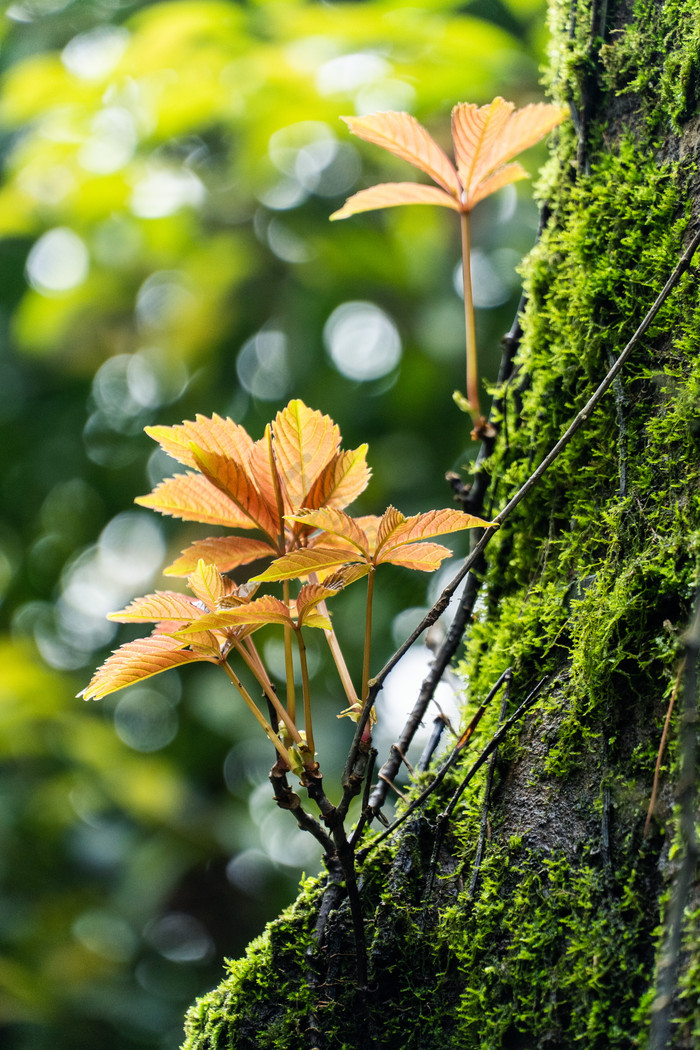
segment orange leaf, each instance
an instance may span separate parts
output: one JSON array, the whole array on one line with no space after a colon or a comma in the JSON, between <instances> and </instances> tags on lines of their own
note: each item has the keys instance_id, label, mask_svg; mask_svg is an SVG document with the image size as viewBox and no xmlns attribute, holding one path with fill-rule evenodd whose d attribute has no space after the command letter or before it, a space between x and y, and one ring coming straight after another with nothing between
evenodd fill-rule
<instances>
[{"instance_id":1,"label":"orange leaf","mask_svg":"<svg viewBox=\"0 0 700 1050\"><path fill-rule=\"evenodd\" d=\"M87 700L99 699L117 690L146 679L177 666L198 661L217 662L216 657L194 652L183 647L186 643L161 635L154 635L149 637L128 642L115 651L94 674L88 686L78 695Z\"/></svg>"},{"instance_id":2,"label":"orange leaf","mask_svg":"<svg viewBox=\"0 0 700 1050\"><path fill-rule=\"evenodd\" d=\"M277 552L269 543L253 538L233 536L229 537L213 537L196 542L182 552L179 558L163 570L165 575L174 576L187 576L196 568L200 559L215 565L221 573L226 573L237 567L265 557L275 556Z\"/></svg>"},{"instance_id":3,"label":"orange leaf","mask_svg":"<svg viewBox=\"0 0 700 1050\"><path fill-rule=\"evenodd\" d=\"M306 584L301 587L295 603L297 616L299 624L307 623L308 614L322 601L339 593L342 588L341 580L337 579L334 586L329 586L327 582L323 584L315 583ZM326 620L329 630L331 624Z\"/></svg>"},{"instance_id":4,"label":"orange leaf","mask_svg":"<svg viewBox=\"0 0 700 1050\"><path fill-rule=\"evenodd\" d=\"M445 535L449 532L458 532L466 528L489 528L491 523L483 521L472 514L466 514L461 510L453 510L449 507L444 510L430 510L422 514L415 514L410 518L405 518L388 536L385 542L385 549L390 550L407 543L415 543L420 540L429 540L438 535ZM380 555L379 561L385 561ZM380 548L378 542L377 546L378 552Z\"/></svg>"},{"instance_id":5,"label":"orange leaf","mask_svg":"<svg viewBox=\"0 0 700 1050\"><path fill-rule=\"evenodd\" d=\"M520 110L515 110L508 119L499 138L492 146L490 160L490 169L504 164L539 141L569 116L568 108L545 103L528 104Z\"/></svg>"},{"instance_id":6,"label":"orange leaf","mask_svg":"<svg viewBox=\"0 0 700 1050\"><path fill-rule=\"evenodd\" d=\"M285 496L284 488L281 482L271 446L272 436L271 426L267 424L264 437L254 443L253 449L249 463L249 472L258 490L268 506L275 520L282 514L292 510L291 506Z\"/></svg>"},{"instance_id":7,"label":"orange leaf","mask_svg":"<svg viewBox=\"0 0 700 1050\"><path fill-rule=\"evenodd\" d=\"M201 608L197 606L192 598L179 592L165 591L158 591L153 594L135 599L123 610L109 614L107 618L113 621L125 623L132 622L160 622L171 621L188 623L202 616L203 612Z\"/></svg>"},{"instance_id":8,"label":"orange leaf","mask_svg":"<svg viewBox=\"0 0 700 1050\"><path fill-rule=\"evenodd\" d=\"M375 558L380 551L393 536L399 528L406 520L405 516L391 505L382 516L379 522L374 549Z\"/></svg>"},{"instance_id":9,"label":"orange leaf","mask_svg":"<svg viewBox=\"0 0 700 1050\"><path fill-rule=\"evenodd\" d=\"M304 503L304 499L318 475L335 455L340 441L340 431L330 418L318 411L310 410L299 398L289 402L285 409L278 413L272 424L273 449L283 485L293 510L300 508Z\"/></svg>"},{"instance_id":10,"label":"orange leaf","mask_svg":"<svg viewBox=\"0 0 700 1050\"><path fill-rule=\"evenodd\" d=\"M209 481L230 499L249 520L249 527L256 527L274 539L278 531L275 511L271 509L256 487L246 469L237 462L221 454L200 449L193 445L192 449L196 464Z\"/></svg>"},{"instance_id":11,"label":"orange leaf","mask_svg":"<svg viewBox=\"0 0 700 1050\"><path fill-rule=\"evenodd\" d=\"M458 171L465 192L464 203L469 211L480 200L503 185L522 176L515 173L523 169L512 169L509 178L504 181L494 180L488 190L482 185L488 176L512 158L541 139L567 116L567 111L559 107L543 103L531 105L515 112L513 104L498 97L482 108L472 104L459 104L452 110L452 132Z\"/></svg>"},{"instance_id":12,"label":"orange leaf","mask_svg":"<svg viewBox=\"0 0 700 1050\"><path fill-rule=\"evenodd\" d=\"M464 190L468 199L471 190L497 163L490 160L493 146L514 108L514 104L506 101L500 97L496 97L491 103L480 107L474 104L465 103L456 105L452 111L452 134L459 176Z\"/></svg>"},{"instance_id":13,"label":"orange leaf","mask_svg":"<svg viewBox=\"0 0 700 1050\"><path fill-rule=\"evenodd\" d=\"M453 552L442 545L428 542L419 542L403 546L385 552L378 558L378 562L389 563L416 570L429 572L437 570L445 558L452 556Z\"/></svg>"},{"instance_id":14,"label":"orange leaf","mask_svg":"<svg viewBox=\"0 0 700 1050\"><path fill-rule=\"evenodd\" d=\"M323 573L352 561L358 560L361 556L355 548L345 549L315 547L311 548L302 548L284 555L275 561L263 572L251 579L257 582L267 582L306 577L312 573Z\"/></svg>"},{"instance_id":15,"label":"orange leaf","mask_svg":"<svg viewBox=\"0 0 700 1050\"><path fill-rule=\"evenodd\" d=\"M518 163L511 163L501 168L481 181L469 197L469 210L483 199L492 194L504 186L529 177L524 168Z\"/></svg>"},{"instance_id":16,"label":"orange leaf","mask_svg":"<svg viewBox=\"0 0 700 1050\"><path fill-rule=\"evenodd\" d=\"M344 219L355 214L377 209L408 204L427 204L444 206L460 211L460 204L454 196L439 188L418 183L401 182L397 183L384 183L361 190L349 197L341 208L330 215L330 220Z\"/></svg>"},{"instance_id":17,"label":"orange leaf","mask_svg":"<svg viewBox=\"0 0 700 1050\"><path fill-rule=\"evenodd\" d=\"M424 171L450 195L459 199L461 192L461 186L455 169L447 156L418 121L409 114L400 112L383 112L360 117L343 117L351 132L364 140L382 147Z\"/></svg>"},{"instance_id":18,"label":"orange leaf","mask_svg":"<svg viewBox=\"0 0 700 1050\"><path fill-rule=\"evenodd\" d=\"M366 462L367 445L363 444L356 449L336 454L324 468L306 495L304 502L305 508L314 509L325 507L342 509L348 505L367 487L371 474Z\"/></svg>"},{"instance_id":19,"label":"orange leaf","mask_svg":"<svg viewBox=\"0 0 700 1050\"><path fill-rule=\"evenodd\" d=\"M305 510L295 515L288 515L290 519L334 535L346 542L369 559L370 553L369 543L366 533L357 521L340 509L334 508L321 508L314 510Z\"/></svg>"},{"instance_id":20,"label":"orange leaf","mask_svg":"<svg viewBox=\"0 0 700 1050\"><path fill-rule=\"evenodd\" d=\"M361 562L363 563L347 564L342 566L334 572L328 574L323 581L323 585L329 587L334 587L338 589L346 587L360 579L368 575L371 570L371 566L369 562Z\"/></svg>"},{"instance_id":21,"label":"orange leaf","mask_svg":"<svg viewBox=\"0 0 700 1050\"><path fill-rule=\"evenodd\" d=\"M211 418L197 414L195 422L187 421L175 426L154 426L145 428L146 433L158 442L169 455L188 466L196 467L191 448L192 443L204 450L217 452L246 464L252 451L253 441L243 427L229 419L224 419L216 414Z\"/></svg>"},{"instance_id":22,"label":"orange leaf","mask_svg":"<svg viewBox=\"0 0 700 1050\"><path fill-rule=\"evenodd\" d=\"M236 627L251 627L255 628L274 623L289 626L295 626L290 612L285 603L271 595L265 595L247 604L231 609L222 610L204 617L196 625L177 632L178 638L185 639L197 630L220 631Z\"/></svg>"},{"instance_id":23,"label":"orange leaf","mask_svg":"<svg viewBox=\"0 0 700 1050\"><path fill-rule=\"evenodd\" d=\"M194 521L234 528L252 529L256 525L248 516L243 514L236 505L204 476L188 472L162 481L149 495L136 498L135 503L156 510L163 514L189 521Z\"/></svg>"}]
</instances>

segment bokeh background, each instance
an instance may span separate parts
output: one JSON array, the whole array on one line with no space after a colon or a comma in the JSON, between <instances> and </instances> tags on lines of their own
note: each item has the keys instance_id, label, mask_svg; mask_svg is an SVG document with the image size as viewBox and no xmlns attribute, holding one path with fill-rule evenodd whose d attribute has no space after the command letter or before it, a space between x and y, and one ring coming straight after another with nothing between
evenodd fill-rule
<instances>
[{"instance_id":1,"label":"bokeh background","mask_svg":"<svg viewBox=\"0 0 700 1050\"><path fill-rule=\"evenodd\" d=\"M7 1050L176 1049L187 1004L220 979L223 957L236 956L294 894L301 873L319 870L317 844L273 805L266 775L272 760L269 746L223 676L208 665L170 673L92 705L75 698L96 665L131 633L105 620L105 613L160 585L159 566L206 529L165 520L133 506L133 499L176 468L143 433L143 426L217 412L243 423L255 438L291 396L333 416L347 448L368 440L374 479L355 510L375 514L392 502L407 514L451 503L445 471L469 472L468 422L452 403L452 390L465 387L457 223L451 211L420 207L393 209L330 225L327 218L352 191L379 180L414 178L409 166L349 136L338 116L393 108L411 111L448 147L450 107L457 101L485 102L498 93L521 104L541 98L537 72L547 40L541 0L315 2L308 0L129 2L125 0L17 0L0 15L0 425L2 432L0 553L0 1042ZM480 205L473 219L475 287L485 379L496 374L500 336L509 328L518 297L517 262L532 244L538 218L530 187L519 183ZM436 590L436 581L388 568L377 597L376 667L406 633ZM321 758L331 796L354 727L335 718L343 702L320 647L310 641ZM417 649L387 686L379 709L383 746L412 702L429 653ZM364 598L360 588L335 603L336 626L357 670ZM262 644L273 669L280 666L280 640L273 632ZM543 149L525 155L532 171L545 156ZM455 705L445 684L442 703Z\"/></svg>"}]
</instances>

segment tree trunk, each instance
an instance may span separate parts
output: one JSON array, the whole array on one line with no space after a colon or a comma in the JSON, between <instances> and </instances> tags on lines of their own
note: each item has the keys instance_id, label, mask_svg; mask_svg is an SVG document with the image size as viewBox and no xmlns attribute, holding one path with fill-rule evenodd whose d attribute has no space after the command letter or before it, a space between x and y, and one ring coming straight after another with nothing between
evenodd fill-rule
<instances>
[{"instance_id":1,"label":"tree trunk","mask_svg":"<svg viewBox=\"0 0 700 1050\"><path fill-rule=\"evenodd\" d=\"M295 905L269 927L218 988L193 1007L188 1018L187 1050L290 1048L494 1048L700 1047L700 908L694 826L697 624L689 631L698 579L700 536L700 306L695 273L683 274L605 396L488 545L481 606L466 634L469 711L475 709L507 667L513 668L505 718L543 681L533 705L465 789L448 821L445 809L473 760L496 731L502 699L498 695L481 720L477 741L395 833L366 855L359 874L367 937L369 989L357 991L353 931L342 887L324 895L324 880L310 880ZM496 513L524 483L591 395L651 306L697 229L700 177L694 163L699 134L700 33L695 0L641 0L617 3L552 2L551 97L571 105L574 120L563 129L540 185L546 219L541 236L524 269L526 303L519 346L505 390L499 437L485 467L491 477L485 513ZM647 821L665 718L674 700L652 816Z\"/></svg>"}]
</instances>

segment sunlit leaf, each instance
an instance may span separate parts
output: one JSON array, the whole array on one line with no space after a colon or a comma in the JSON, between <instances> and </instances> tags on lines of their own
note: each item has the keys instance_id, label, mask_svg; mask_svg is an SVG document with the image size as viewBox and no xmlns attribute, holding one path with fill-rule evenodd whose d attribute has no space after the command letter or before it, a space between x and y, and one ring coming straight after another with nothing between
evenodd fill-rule
<instances>
[{"instance_id":1,"label":"sunlit leaf","mask_svg":"<svg viewBox=\"0 0 700 1050\"><path fill-rule=\"evenodd\" d=\"M468 198L471 189L490 171L495 167L497 162L491 160L493 148L514 108L514 104L497 96L491 103L483 106L467 103L458 104L453 108L451 117L452 127L452 135L458 171L462 186Z\"/></svg>"},{"instance_id":2,"label":"sunlit leaf","mask_svg":"<svg viewBox=\"0 0 700 1050\"><path fill-rule=\"evenodd\" d=\"M257 489L274 515L276 520L280 513L280 503L282 515L293 510L280 479L272 448L272 430L268 423L263 438L254 443L248 469Z\"/></svg>"},{"instance_id":3,"label":"sunlit leaf","mask_svg":"<svg viewBox=\"0 0 700 1050\"><path fill-rule=\"evenodd\" d=\"M383 530L381 523L377 541L377 552L393 549L399 545L408 544L467 529L479 527L486 528L492 524L475 516L450 508L432 511L405 518L399 515L402 520L397 520L395 508L390 508L382 520L388 519ZM394 515L389 519L389 511L394 511Z\"/></svg>"},{"instance_id":4,"label":"sunlit leaf","mask_svg":"<svg viewBox=\"0 0 700 1050\"><path fill-rule=\"evenodd\" d=\"M279 468L283 485L293 508L302 507L306 495L318 475L334 456L340 441L340 431L330 418L318 411L310 410L299 398L289 402L285 409L278 413L272 424L274 455Z\"/></svg>"},{"instance_id":5,"label":"sunlit leaf","mask_svg":"<svg viewBox=\"0 0 700 1050\"><path fill-rule=\"evenodd\" d=\"M215 566L201 559L195 570L188 578L188 585L199 600L210 610L216 609L218 601L227 594L229 589L221 574Z\"/></svg>"},{"instance_id":6,"label":"sunlit leaf","mask_svg":"<svg viewBox=\"0 0 700 1050\"><path fill-rule=\"evenodd\" d=\"M197 566L200 559L215 565L221 573L229 572L237 567L265 557L274 556L277 552L268 542L249 537L227 536L204 539L194 543L183 551L178 559L162 571L168 576L188 576Z\"/></svg>"},{"instance_id":7,"label":"sunlit leaf","mask_svg":"<svg viewBox=\"0 0 700 1050\"><path fill-rule=\"evenodd\" d=\"M340 209L330 215L331 220L343 219L356 214L377 209L408 204L427 204L443 206L459 211L461 206L454 196L437 187L425 185L420 183L400 182L398 183L384 183L361 190L351 196Z\"/></svg>"},{"instance_id":8,"label":"sunlit leaf","mask_svg":"<svg viewBox=\"0 0 700 1050\"><path fill-rule=\"evenodd\" d=\"M256 527L255 523L246 515L222 492L201 474L187 472L162 481L150 494L136 499L136 504L156 510L163 514L185 520L236 528L252 529Z\"/></svg>"},{"instance_id":9,"label":"sunlit leaf","mask_svg":"<svg viewBox=\"0 0 700 1050\"><path fill-rule=\"evenodd\" d=\"M330 621L319 613L314 611L319 603L324 601L328 598L335 596L342 588L338 580L336 586L330 586L326 583L322 584L315 583L307 584L301 587L295 603L297 617L299 625L320 626L326 629L331 629ZM322 625L320 619L326 620Z\"/></svg>"},{"instance_id":10,"label":"sunlit leaf","mask_svg":"<svg viewBox=\"0 0 700 1050\"><path fill-rule=\"evenodd\" d=\"M506 183L521 177L522 168L511 169L510 176L504 181L493 179L488 188L483 185L485 179L512 158L534 144L567 117L568 111L560 107L543 103L530 105L516 111L513 104L497 96L490 104L481 107L465 103L455 106L452 112L452 132L459 175L465 192L465 204L469 210L480 200Z\"/></svg>"},{"instance_id":11,"label":"sunlit leaf","mask_svg":"<svg viewBox=\"0 0 700 1050\"><path fill-rule=\"evenodd\" d=\"M378 525L374 549L375 556L379 552L394 535L401 525L405 523L406 519L404 515L391 505L382 516Z\"/></svg>"},{"instance_id":12,"label":"sunlit leaf","mask_svg":"<svg viewBox=\"0 0 700 1050\"><path fill-rule=\"evenodd\" d=\"M203 450L217 452L246 464L252 452L253 442L245 429L230 419L225 419L215 414L210 418L198 414L195 421L186 421L174 426L153 426L145 428L145 432L160 444L163 449L172 457L190 467L197 466L191 448L192 444Z\"/></svg>"},{"instance_id":13,"label":"sunlit leaf","mask_svg":"<svg viewBox=\"0 0 700 1050\"><path fill-rule=\"evenodd\" d=\"M113 653L94 674L89 684L79 695L88 700L99 699L117 690L149 678L177 666L198 661L218 662L213 655L208 655L183 648L188 643L161 635L156 635L127 642Z\"/></svg>"},{"instance_id":14,"label":"sunlit leaf","mask_svg":"<svg viewBox=\"0 0 700 1050\"><path fill-rule=\"evenodd\" d=\"M457 174L450 160L425 129L413 116L402 112L383 112L360 117L343 117L351 132L366 141L379 145L422 170L454 197L459 198L462 189Z\"/></svg>"},{"instance_id":15,"label":"sunlit leaf","mask_svg":"<svg viewBox=\"0 0 700 1050\"><path fill-rule=\"evenodd\" d=\"M306 495L304 501L304 506L311 509L323 507L342 509L347 506L366 488L372 473L366 463L367 444L363 444L356 449L338 453L327 463Z\"/></svg>"},{"instance_id":16,"label":"sunlit leaf","mask_svg":"<svg viewBox=\"0 0 700 1050\"><path fill-rule=\"evenodd\" d=\"M486 106L462 103L454 107L452 114L452 134L457 164L456 171L448 158L424 128L411 116L405 113L381 113L355 118L343 118L353 133L393 153L427 173L442 189L410 183L388 183L362 190L352 196L330 218L339 219L364 211L404 204L436 204L467 213L482 199L506 185L527 175L519 164L504 166L515 156L535 143L566 118L568 110L544 103L530 105L516 111L513 103L497 97Z\"/></svg>"},{"instance_id":17,"label":"sunlit leaf","mask_svg":"<svg viewBox=\"0 0 700 1050\"><path fill-rule=\"evenodd\" d=\"M361 556L355 547L341 549L318 547L298 549L278 558L264 571L251 579L258 582L272 582L306 577L313 573L325 573Z\"/></svg>"},{"instance_id":18,"label":"sunlit leaf","mask_svg":"<svg viewBox=\"0 0 700 1050\"><path fill-rule=\"evenodd\" d=\"M245 605L232 609L227 609L205 616L195 626L178 631L178 638L185 639L198 630L222 631L228 628L243 627L258 627L274 623L293 627L294 623L291 613L283 601L271 595L264 595Z\"/></svg>"},{"instance_id":19,"label":"sunlit leaf","mask_svg":"<svg viewBox=\"0 0 700 1050\"><path fill-rule=\"evenodd\" d=\"M126 623L131 622L153 622L172 621L189 622L203 615L203 610L196 604L194 599L182 593L169 591L157 591L157 592L135 599L123 610L109 614L108 619L118 622Z\"/></svg>"},{"instance_id":20,"label":"sunlit leaf","mask_svg":"<svg viewBox=\"0 0 700 1050\"><path fill-rule=\"evenodd\" d=\"M378 563L389 563L416 570L430 572L437 570L445 558L452 556L453 552L449 549L439 544L424 542L419 542L400 546L400 547L384 552L376 558Z\"/></svg>"},{"instance_id":21,"label":"sunlit leaf","mask_svg":"<svg viewBox=\"0 0 700 1050\"><path fill-rule=\"evenodd\" d=\"M524 168L516 162L499 169L491 175L488 176L480 182L469 197L470 208L472 208L483 199L496 192L504 186L529 177Z\"/></svg>"},{"instance_id":22,"label":"sunlit leaf","mask_svg":"<svg viewBox=\"0 0 700 1050\"><path fill-rule=\"evenodd\" d=\"M278 528L275 509L271 508L254 484L247 470L236 461L216 452L212 452L192 446L196 464L208 480L226 496L230 498L242 513L249 519L250 527L258 528L272 538L277 534Z\"/></svg>"},{"instance_id":23,"label":"sunlit leaf","mask_svg":"<svg viewBox=\"0 0 700 1050\"><path fill-rule=\"evenodd\" d=\"M342 510L335 508L322 508L315 510L303 511L298 514L288 516L293 520L334 535L347 543L364 555L369 556L370 550L367 535L357 520L348 515Z\"/></svg>"}]
</instances>

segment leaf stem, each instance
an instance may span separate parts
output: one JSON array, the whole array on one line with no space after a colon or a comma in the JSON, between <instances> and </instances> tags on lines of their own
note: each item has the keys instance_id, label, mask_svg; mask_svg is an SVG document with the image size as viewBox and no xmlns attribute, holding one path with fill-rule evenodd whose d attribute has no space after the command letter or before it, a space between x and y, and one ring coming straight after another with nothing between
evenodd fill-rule
<instances>
[{"instance_id":1,"label":"leaf stem","mask_svg":"<svg viewBox=\"0 0 700 1050\"><path fill-rule=\"evenodd\" d=\"M466 353L466 388L467 398L475 427L482 420L479 396L477 351L475 321L472 284L469 218L468 212L460 212L460 218L462 249L462 269L465 313Z\"/></svg>"},{"instance_id":2,"label":"leaf stem","mask_svg":"<svg viewBox=\"0 0 700 1050\"><path fill-rule=\"evenodd\" d=\"M271 726L261 713L250 695L227 661L223 661L221 665L229 678L236 688L256 719L262 727L264 731L286 763L291 767L291 760L289 752Z\"/></svg>"},{"instance_id":3,"label":"leaf stem","mask_svg":"<svg viewBox=\"0 0 700 1050\"><path fill-rule=\"evenodd\" d=\"M366 702L369 690L370 666L372 619L372 610L375 570L373 565L368 575L365 630L362 681L362 688L361 695L363 704Z\"/></svg>"},{"instance_id":4,"label":"leaf stem","mask_svg":"<svg viewBox=\"0 0 700 1050\"><path fill-rule=\"evenodd\" d=\"M294 681L294 671L293 662L291 628L285 625L284 632L285 668L287 699L287 711L292 722L296 723L296 703ZM289 580L283 581L283 599L288 609L290 608L290 597Z\"/></svg>"},{"instance_id":5,"label":"leaf stem","mask_svg":"<svg viewBox=\"0 0 700 1050\"><path fill-rule=\"evenodd\" d=\"M332 628L331 631L323 631L325 637L335 664L345 693L350 706L352 707L360 702L356 692L339 642L335 632ZM323 615L327 615L327 608L325 602L320 602L318 608Z\"/></svg>"},{"instance_id":6,"label":"leaf stem","mask_svg":"<svg viewBox=\"0 0 700 1050\"><path fill-rule=\"evenodd\" d=\"M296 726L279 700L265 671L259 663L259 657L256 650L257 662L239 640L234 640L234 647L258 682L263 690L264 694L270 702L288 731L291 738L298 744L302 744L302 739Z\"/></svg>"},{"instance_id":7,"label":"leaf stem","mask_svg":"<svg viewBox=\"0 0 700 1050\"><path fill-rule=\"evenodd\" d=\"M350 707L360 703L356 692L337 636L332 625L331 630L323 632L325 636ZM330 620L326 602L322 601L318 605L319 611ZM318 575L314 573L309 573L309 583L319 583Z\"/></svg>"},{"instance_id":8,"label":"leaf stem","mask_svg":"<svg viewBox=\"0 0 700 1050\"><path fill-rule=\"evenodd\" d=\"M295 632L297 639L300 660L304 714L304 721L306 737L306 747L302 746L301 751L308 749L310 753L310 762L313 766L315 753L312 724L308 668L306 656L306 647L302 635L302 628L297 628Z\"/></svg>"}]
</instances>

